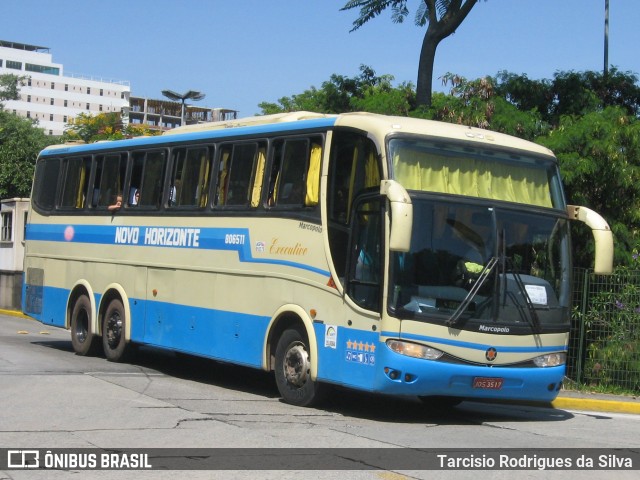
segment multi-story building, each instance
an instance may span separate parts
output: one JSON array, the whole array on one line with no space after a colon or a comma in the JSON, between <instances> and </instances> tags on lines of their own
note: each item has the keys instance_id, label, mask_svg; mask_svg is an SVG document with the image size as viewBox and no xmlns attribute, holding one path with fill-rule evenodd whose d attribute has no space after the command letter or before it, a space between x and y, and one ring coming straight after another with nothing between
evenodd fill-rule
<instances>
[{"instance_id":1,"label":"multi-story building","mask_svg":"<svg viewBox=\"0 0 640 480\"><path fill-rule=\"evenodd\" d=\"M65 75L62 64L53 63L48 47L38 46L0 40L0 74L11 74L27 77L26 83L20 90L20 99L3 102L5 110L14 112L18 115L36 120L45 133L51 135L61 135L69 121L80 113L98 114L102 112L121 112L129 107L130 86L128 81L118 81L74 75Z\"/></svg>"},{"instance_id":2,"label":"multi-story building","mask_svg":"<svg viewBox=\"0 0 640 480\"><path fill-rule=\"evenodd\" d=\"M167 100L161 100L130 96L129 123L133 125L138 124L142 124L146 125L153 130L167 130L181 125L183 112L181 103ZM187 105L184 111L184 124L188 125L197 123L232 120L237 118L237 111L223 108L211 108Z\"/></svg>"},{"instance_id":3,"label":"multi-story building","mask_svg":"<svg viewBox=\"0 0 640 480\"><path fill-rule=\"evenodd\" d=\"M27 77L26 83L20 90L20 99L4 102L4 108L21 116L37 120L40 127L49 135L62 135L67 124L80 113L94 114L116 112L123 115L123 123L144 124L152 129L165 130L179 126L182 124L183 105L179 102L132 97L129 81L117 81L77 75L64 75L63 64L54 63L48 47L32 45L0 40L0 74L10 74ZM210 108L187 105L184 111L184 123L188 124L235 119L238 111L221 108Z\"/></svg>"}]
</instances>

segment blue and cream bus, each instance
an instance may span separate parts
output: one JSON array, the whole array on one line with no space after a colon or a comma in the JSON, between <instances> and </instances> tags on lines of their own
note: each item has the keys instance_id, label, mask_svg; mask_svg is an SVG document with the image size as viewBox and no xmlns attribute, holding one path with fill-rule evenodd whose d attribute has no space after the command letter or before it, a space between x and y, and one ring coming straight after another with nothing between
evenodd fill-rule
<instances>
[{"instance_id":1,"label":"blue and cream bus","mask_svg":"<svg viewBox=\"0 0 640 480\"><path fill-rule=\"evenodd\" d=\"M609 273L612 261L612 237L606 222L590 209L566 205L556 159L548 149L519 139L479 129L415 119L360 113L333 115L297 112L176 128L160 136L90 144L49 146L38 157L27 229L23 311L45 324L70 329L74 351L81 356L102 351L109 361L124 361L135 345L147 345L273 372L282 398L295 405L312 405L333 385L393 395L454 402L467 398L553 400L563 381L570 323L571 279L570 220L584 221L592 228L596 246L595 271Z\"/></svg>"}]
</instances>

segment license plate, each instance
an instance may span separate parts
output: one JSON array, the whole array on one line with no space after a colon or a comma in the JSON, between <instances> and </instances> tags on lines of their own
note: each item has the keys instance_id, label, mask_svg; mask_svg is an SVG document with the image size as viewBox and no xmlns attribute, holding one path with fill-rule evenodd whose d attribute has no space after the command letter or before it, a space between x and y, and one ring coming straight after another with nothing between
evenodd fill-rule
<instances>
[{"instance_id":1,"label":"license plate","mask_svg":"<svg viewBox=\"0 0 640 480\"><path fill-rule=\"evenodd\" d=\"M503 378L476 377L475 377L473 381L473 388L482 389L501 389L504 381Z\"/></svg>"}]
</instances>

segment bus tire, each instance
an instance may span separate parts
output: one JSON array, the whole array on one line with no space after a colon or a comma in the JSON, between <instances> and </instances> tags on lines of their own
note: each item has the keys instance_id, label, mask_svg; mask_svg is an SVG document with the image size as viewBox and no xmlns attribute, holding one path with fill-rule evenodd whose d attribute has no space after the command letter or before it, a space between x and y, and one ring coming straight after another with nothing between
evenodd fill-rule
<instances>
[{"instance_id":1,"label":"bus tire","mask_svg":"<svg viewBox=\"0 0 640 480\"><path fill-rule=\"evenodd\" d=\"M312 380L310 374L310 362L308 342L300 331L294 328L285 330L278 341L275 356L275 376L278 389L284 401L297 406L310 406L322 400L327 386Z\"/></svg>"},{"instance_id":2,"label":"bus tire","mask_svg":"<svg viewBox=\"0 0 640 480\"><path fill-rule=\"evenodd\" d=\"M125 338L126 326L126 319L124 307L120 299L114 298L109 303L105 312L103 320L102 336L104 353L107 360L114 362L121 362L126 360L129 349Z\"/></svg>"},{"instance_id":3,"label":"bus tire","mask_svg":"<svg viewBox=\"0 0 640 480\"><path fill-rule=\"evenodd\" d=\"M71 339L73 348L76 354L82 356L94 355L98 351L99 345L99 337L91 331L91 303L89 297L83 294L78 297L75 301L71 315L70 327L71 331Z\"/></svg>"}]
</instances>

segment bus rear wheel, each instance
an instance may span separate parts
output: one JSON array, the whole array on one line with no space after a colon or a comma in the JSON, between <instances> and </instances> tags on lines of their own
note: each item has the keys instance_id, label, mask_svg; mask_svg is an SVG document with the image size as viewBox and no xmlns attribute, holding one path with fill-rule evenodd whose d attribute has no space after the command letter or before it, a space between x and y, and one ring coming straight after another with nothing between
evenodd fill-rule
<instances>
[{"instance_id":1,"label":"bus rear wheel","mask_svg":"<svg viewBox=\"0 0 640 480\"><path fill-rule=\"evenodd\" d=\"M112 299L108 305L104 315L102 332L103 348L107 360L115 362L121 362L126 359L129 349L125 338L126 326L126 319L124 307L122 303L119 299Z\"/></svg>"},{"instance_id":2,"label":"bus rear wheel","mask_svg":"<svg viewBox=\"0 0 640 480\"><path fill-rule=\"evenodd\" d=\"M283 399L288 403L299 406L310 406L319 402L324 396L326 386L312 380L310 374L311 367L308 342L298 329L288 329L283 332L277 344L275 358L275 376L278 389Z\"/></svg>"},{"instance_id":3,"label":"bus rear wheel","mask_svg":"<svg viewBox=\"0 0 640 480\"><path fill-rule=\"evenodd\" d=\"M91 303L88 296L83 294L76 299L71 315L71 320L70 324L72 345L76 354L83 356L96 354L99 346L99 337L91 331Z\"/></svg>"}]
</instances>

